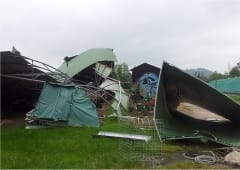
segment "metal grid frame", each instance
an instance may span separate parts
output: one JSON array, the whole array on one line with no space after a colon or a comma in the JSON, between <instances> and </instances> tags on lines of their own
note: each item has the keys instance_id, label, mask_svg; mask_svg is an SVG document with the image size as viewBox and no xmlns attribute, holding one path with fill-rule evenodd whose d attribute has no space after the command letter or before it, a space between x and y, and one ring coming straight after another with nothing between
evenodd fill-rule
<instances>
[{"instance_id":1,"label":"metal grid frame","mask_svg":"<svg viewBox=\"0 0 240 170\"><path fill-rule=\"evenodd\" d=\"M141 118L129 117L127 118L119 118L119 131L122 132L130 134L139 134L144 135L151 136L151 140L147 142L130 140L119 140L119 151L121 156L125 159L129 159L133 161L139 161L143 163L148 167L152 167L153 168L161 165L163 161L162 149L163 145L163 144L159 137L156 127L156 123L158 124L160 123L163 127L163 123L158 120L154 120L153 117L147 117Z\"/></svg>"}]
</instances>

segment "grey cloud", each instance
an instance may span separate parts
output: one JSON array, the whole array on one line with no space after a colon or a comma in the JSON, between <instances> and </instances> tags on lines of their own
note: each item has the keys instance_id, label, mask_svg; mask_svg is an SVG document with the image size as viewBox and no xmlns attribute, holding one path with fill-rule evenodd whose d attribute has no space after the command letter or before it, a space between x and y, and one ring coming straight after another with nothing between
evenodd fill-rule
<instances>
[{"instance_id":1,"label":"grey cloud","mask_svg":"<svg viewBox=\"0 0 240 170\"><path fill-rule=\"evenodd\" d=\"M107 47L114 48L120 62L127 62L131 67L146 61L159 67L164 59L183 68L205 67L212 70L223 71L227 70L228 63L235 64L240 57L240 34L238 30L240 29L240 24L239 20L240 16L240 1L234 0L201 0L197 1L185 0L165 0L157 1L137 0L129 1L125 0L117 1L113 0L89 1L47 1L43 0L35 1L8 1L1 1L0 18L3 27L0 27L0 34L1 38L0 47L2 51L10 48L13 44L25 55L31 57L47 62L53 66L57 66L62 62L62 58L67 55L70 56L80 53L89 48L100 47ZM9 13L7 6L11 6L13 13Z\"/></svg>"}]
</instances>

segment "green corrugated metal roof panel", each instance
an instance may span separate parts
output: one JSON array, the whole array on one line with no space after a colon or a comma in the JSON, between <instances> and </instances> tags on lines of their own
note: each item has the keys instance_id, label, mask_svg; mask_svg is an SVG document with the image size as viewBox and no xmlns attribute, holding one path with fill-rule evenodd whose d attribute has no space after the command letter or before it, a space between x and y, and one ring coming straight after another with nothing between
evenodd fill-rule
<instances>
[{"instance_id":1,"label":"green corrugated metal roof panel","mask_svg":"<svg viewBox=\"0 0 240 170\"><path fill-rule=\"evenodd\" d=\"M72 77L87 67L95 63L102 61L111 61L116 62L117 60L115 55L113 51L113 49L107 48L92 48L94 49L90 49L78 55L72 57L68 63L68 70L67 67L66 62L62 63L62 64L58 69L64 73L67 73L68 76Z\"/></svg>"},{"instance_id":2,"label":"green corrugated metal roof panel","mask_svg":"<svg viewBox=\"0 0 240 170\"><path fill-rule=\"evenodd\" d=\"M209 82L209 85L215 88L220 91L225 93L229 93L240 94L240 77L233 77L235 78L222 79L216 80Z\"/></svg>"},{"instance_id":3,"label":"green corrugated metal roof panel","mask_svg":"<svg viewBox=\"0 0 240 170\"><path fill-rule=\"evenodd\" d=\"M162 68L160 76L156 103L155 110L155 118L157 123L157 127L160 137L164 139L175 138L196 137L196 135L200 135L205 137L208 139L222 144L240 147L240 105L239 105L225 95L210 86L202 81L184 72L179 69L164 62ZM175 109L174 109L179 102L188 102L200 106L209 110L230 120L230 122L221 123L217 122L212 122L204 120L195 119L185 115Z\"/></svg>"}]
</instances>

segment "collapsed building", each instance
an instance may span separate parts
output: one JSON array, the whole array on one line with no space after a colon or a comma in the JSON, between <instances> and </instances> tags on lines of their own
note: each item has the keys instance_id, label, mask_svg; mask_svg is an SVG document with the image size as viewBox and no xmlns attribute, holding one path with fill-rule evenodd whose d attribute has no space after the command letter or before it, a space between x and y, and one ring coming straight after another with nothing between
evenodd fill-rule
<instances>
[{"instance_id":1,"label":"collapsed building","mask_svg":"<svg viewBox=\"0 0 240 170\"><path fill-rule=\"evenodd\" d=\"M100 124L96 106L98 99L108 100L109 95L113 101L112 105L117 116L121 116L121 107L127 108L128 104L128 94L123 90L119 81L111 77L116 57L112 49L90 49L83 53L72 57L65 57L64 62L58 69L52 67L46 64L23 56L19 53L7 51L1 52L1 83L2 101L1 99L2 112L1 117L6 116L12 112L19 112L25 113L30 110L27 114L26 119L28 124L33 125L37 125L54 126L59 125L80 126L85 125L98 127ZM227 96L200 80L184 72L176 67L164 62L158 79L160 69L145 63L132 69L132 74L136 95L138 90L139 100L156 96L154 115L155 124L160 140L189 139L195 139L208 140L227 145L240 147L240 106Z\"/></svg>"},{"instance_id":2,"label":"collapsed building","mask_svg":"<svg viewBox=\"0 0 240 170\"><path fill-rule=\"evenodd\" d=\"M110 97L113 101L112 106L115 112L114 114L121 117L121 108L128 109L129 96L128 95L121 86L120 81L112 78L112 74L114 70L114 64L117 60L112 48L96 48L90 49L78 55L71 57L67 57L58 69L59 70L67 75L71 78L74 83L85 85L86 90L93 88L95 89L95 93L91 93L91 96L95 103L97 105L102 102L98 100L102 100L104 96L107 100ZM99 96L99 95L103 96L100 99ZM98 95L93 95L96 94Z\"/></svg>"},{"instance_id":3,"label":"collapsed building","mask_svg":"<svg viewBox=\"0 0 240 170\"><path fill-rule=\"evenodd\" d=\"M0 52L1 62L1 94L2 92L1 109L2 112L1 117L3 118L7 116L11 116L16 115L15 113L19 114L23 114L33 108L40 94L42 88L45 81L50 81L55 82L57 81L47 74L38 67L34 65L37 61L21 56L21 54L17 52L7 51ZM45 64L46 68L49 66Z\"/></svg>"},{"instance_id":4,"label":"collapsed building","mask_svg":"<svg viewBox=\"0 0 240 170\"><path fill-rule=\"evenodd\" d=\"M19 112L20 109L24 114L31 109L34 109L27 113L27 122L32 125L61 125L80 126L82 125L99 126L97 111L95 105L98 105L99 101L104 102L109 102L112 98L113 102L112 107L114 108L116 116L121 116L121 107L127 108L128 99L128 95L122 88L119 81L112 78L111 77L115 61L117 61L113 49L98 48L88 50L81 54L71 57L64 57L64 63L57 69L46 64L23 56L19 53L9 52L11 51L1 52L1 73L2 85L1 89L3 93L2 112L6 113L6 115L9 115L9 110L14 113Z\"/></svg>"},{"instance_id":5,"label":"collapsed building","mask_svg":"<svg viewBox=\"0 0 240 170\"><path fill-rule=\"evenodd\" d=\"M154 116L159 137L162 140L189 139L197 139L214 141L221 144L240 147L240 105L224 94L210 86L206 83L165 62L164 62L161 70L159 82Z\"/></svg>"}]
</instances>

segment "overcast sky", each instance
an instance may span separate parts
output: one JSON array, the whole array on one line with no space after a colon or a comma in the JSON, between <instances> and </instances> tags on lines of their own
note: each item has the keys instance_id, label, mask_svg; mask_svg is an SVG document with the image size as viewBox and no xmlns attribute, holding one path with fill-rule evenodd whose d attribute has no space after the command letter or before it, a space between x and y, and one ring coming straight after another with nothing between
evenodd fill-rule
<instances>
[{"instance_id":1,"label":"overcast sky","mask_svg":"<svg viewBox=\"0 0 240 170\"><path fill-rule=\"evenodd\" d=\"M0 50L10 50L13 45L24 55L28 57L43 61L53 66L57 67L63 62L63 57L78 54L90 48L113 48L117 57L119 62L127 62L131 67L146 62L154 65L160 67L163 60L167 61L183 69L203 67L221 72L228 71L229 64L232 68L240 59L240 0L95 0L6 0L0 0Z\"/></svg>"}]
</instances>

